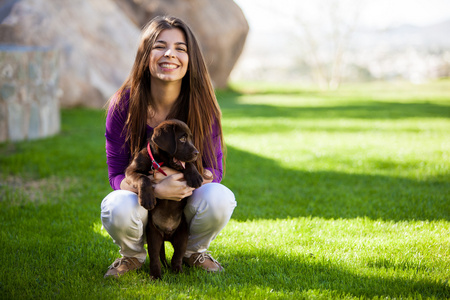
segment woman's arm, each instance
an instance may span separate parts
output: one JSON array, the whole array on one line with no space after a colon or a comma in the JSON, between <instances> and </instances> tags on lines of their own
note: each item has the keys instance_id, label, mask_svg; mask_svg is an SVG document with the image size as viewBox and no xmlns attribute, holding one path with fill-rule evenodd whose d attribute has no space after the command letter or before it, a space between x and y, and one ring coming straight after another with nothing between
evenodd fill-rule
<instances>
[{"instance_id":1,"label":"woman's arm","mask_svg":"<svg viewBox=\"0 0 450 300\"><path fill-rule=\"evenodd\" d=\"M122 183L125 177L125 170L129 163L131 155L129 149L126 144L124 132L128 109L127 105L128 101L123 101L118 109L114 109L114 107L119 98L120 93L118 91L113 97L106 119L106 132L105 130L106 146L105 144L108 170L108 175L110 184L113 189L117 190L122 188Z\"/></svg>"},{"instance_id":2,"label":"woman's arm","mask_svg":"<svg viewBox=\"0 0 450 300\"><path fill-rule=\"evenodd\" d=\"M214 123L211 137L213 140L213 145L215 153L216 161L216 166L212 166L207 163L207 159L203 160L203 163L205 171L209 171L213 176L211 182L215 182L220 183L223 177L223 154L221 141L220 136L219 128L216 123ZM206 156L208 156L208 153L205 153ZM205 178L205 173L203 177ZM204 148L207 149L207 147Z\"/></svg>"}]
</instances>

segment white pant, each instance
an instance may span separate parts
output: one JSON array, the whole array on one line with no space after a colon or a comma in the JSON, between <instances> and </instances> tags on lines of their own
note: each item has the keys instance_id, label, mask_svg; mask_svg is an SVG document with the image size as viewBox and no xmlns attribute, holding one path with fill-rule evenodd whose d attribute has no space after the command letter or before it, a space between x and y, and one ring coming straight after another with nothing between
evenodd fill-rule
<instances>
[{"instance_id":1,"label":"white pant","mask_svg":"<svg viewBox=\"0 0 450 300\"><path fill-rule=\"evenodd\" d=\"M236 205L234 194L228 188L221 184L217 183L208 183L197 189L193 193L188 199L187 204L184 211L189 228L190 235L188 241L187 250L185 256L188 257L194 253L206 251L210 244L225 226L228 222ZM143 244L146 242L145 229L148 218L148 211L143 207L139 205L137 194L124 190L116 190L107 195L102 202L101 207L101 217L103 226L120 248L120 255L128 257L136 257L140 262L144 262L147 255Z\"/></svg>"}]
</instances>

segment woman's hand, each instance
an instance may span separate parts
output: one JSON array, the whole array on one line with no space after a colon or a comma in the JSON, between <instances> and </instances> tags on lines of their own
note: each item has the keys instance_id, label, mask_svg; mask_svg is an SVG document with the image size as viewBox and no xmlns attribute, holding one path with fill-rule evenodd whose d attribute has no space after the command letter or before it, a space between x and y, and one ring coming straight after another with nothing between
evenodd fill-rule
<instances>
[{"instance_id":1,"label":"woman's hand","mask_svg":"<svg viewBox=\"0 0 450 300\"><path fill-rule=\"evenodd\" d=\"M154 185L154 190L156 198L171 200L179 201L186 197L190 196L195 189L187 185L183 174L178 172L178 173L173 174L166 177L158 183ZM155 177L159 177L156 175L155 173Z\"/></svg>"},{"instance_id":2,"label":"woman's hand","mask_svg":"<svg viewBox=\"0 0 450 300\"><path fill-rule=\"evenodd\" d=\"M163 180L167 178L164 174L158 171L154 171L152 175L149 176L151 180L154 184L158 184ZM176 174L182 174L182 173L178 171L168 167L163 166L165 167L161 167L162 171L163 171L169 176Z\"/></svg>"},{"instance_id":3,"label":"woman's hand","mask_svg":"<svg viewBox=\"0 0 450 300\"><path fill-rule=\"evenodd\" d=\"M206 169L204 169L203 176L203 181L202 185L206 184L207 183L211 183L213 180L213 175L211 171Z\"/></svg>"},{"instance_id":4,"label":"woman's hand","mask_svg":"<svg viewBox=\"0 0 450 300\"><path fill-rule=\"evenodd\" d=\"M164 199L179 201L184 198L190 196L195 189L187 185L182 173L173 169L166 167L162 167L162 169L167 175L167 177L163 174L161 172L155 171L153 175L150 175L151 181L155 184L154 187L155 194L157 198ZM209 183L213 181L213 175L211 171L205 169L203 175L204 180L202 184Z\"/></svg>"},{"instance_id":5,"label":"woman's hand","mask_svg":"<svg viewBox=\"0 0 450 300\"><path fill-rule=\"evenodd\" d=\"M185 181L183 173L180 172L167 167L162 167L163 171L168 175L166 176L160 172L156 171L150 177L154 185L154 190L156 198L171 200L179 201L186 197L190 196L194 190L194 188L188 186Z\"/></svg>"},{"instance_id":6,"label":"woman's hand","mask_svg":"<svg viewBox=\"0 0 450 300\"><path fill-rule=\"evenodd\" d=\"M136 187L131 185L127 182L126 178L125 178L121 181L120 185L120 189L123 190L127 190L133 192L137 194L138 192L137 188Z\"/></svg>"}]
</instances>

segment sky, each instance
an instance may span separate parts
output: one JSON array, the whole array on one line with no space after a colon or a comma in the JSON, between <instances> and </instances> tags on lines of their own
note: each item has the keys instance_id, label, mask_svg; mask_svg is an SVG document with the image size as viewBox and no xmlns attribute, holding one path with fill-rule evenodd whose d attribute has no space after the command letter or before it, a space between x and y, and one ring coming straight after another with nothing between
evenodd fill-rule
<instances>
[{"instance_id":1,"label":"sky","mask_svg":"<svg viewBox=\"0 0 450 300\"><path fill-rule=\"evenodd\" d=\"M419 25L419 26L428 25L441 21L450 19L450 0L338 0L342 3L355 6L351 3L363 3L359 24L368 27L382 29L402 24ZM317 0L313 1L303 0L234 0L242 9L252 30L266 30L270 25L269 19L277 19L281 20L283 14L294 14L301 9L306 10L312 9L311 6L317 6ZM322 0L322 2L331 3L333 0ZM314 12L308 15L315 17Z\"/></svg>"}]
</instances>

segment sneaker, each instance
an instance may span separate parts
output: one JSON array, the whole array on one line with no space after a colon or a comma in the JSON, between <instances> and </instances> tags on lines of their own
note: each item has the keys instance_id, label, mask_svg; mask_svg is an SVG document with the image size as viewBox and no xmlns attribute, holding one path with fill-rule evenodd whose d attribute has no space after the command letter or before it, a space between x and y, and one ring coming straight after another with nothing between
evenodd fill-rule
<instances>
[{"instance_id":1,"label":"sneaker","mask_svg":"<svg viewBox=\"0 0 450 300\"><path fill-rule=\"evenodd\" d=\"M108 270L104 276L104 278L112 277L116 277L116 278L130 271L141 268L143 264L138 259L134 257L122 257L117 259L116 259L113 264L110 265Z\"/></svg>"},{"instance_id":2,"label":"sneaker","mask_svg":"<svg viewBox=\"0 0 450 300\"><path fill-rule=\"evenodd\" d=\"M190 266L194 266L202 268L208 272L219 272L223 271L223 268L218 261L217 261L211 256L209 251L204 251L206 252L196 253L192 254L189 258L185 257L183 259L184 262Z\"/></svg>"}]
</instances>

